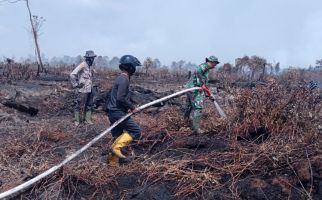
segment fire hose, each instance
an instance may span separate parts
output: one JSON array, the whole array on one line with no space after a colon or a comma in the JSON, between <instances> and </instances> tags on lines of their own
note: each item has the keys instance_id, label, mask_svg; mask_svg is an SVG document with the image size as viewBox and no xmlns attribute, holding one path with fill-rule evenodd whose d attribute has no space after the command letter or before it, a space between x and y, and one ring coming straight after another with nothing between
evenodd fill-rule
<instances>
[{"instance_id":1,"label":"fire hose","mask_svg":"<svg viewBox=\"0 0 322 200\"><path fill-rule=\"evenodd\" d=\"M86 150L90 147L96 142L108 133L115 127L118 125L133 114L134 113L129 113L117 121L104 131L80 149L70 155L66 158L59 164L49 169L35 177L22 184L15 187L5 192L1 193L0 194L0 199L7 197L11 195L27 188L35 183L51 174L59 169ZM148 107L153 105L170 99L188 92L202 89L199 87L195 87L187 89L186 89L167 96L156 100L141 106L137 108L137 111L140 111ZM218 109L219 113L221 112ZM220 108L218 104L217 104L219 108Z\"/></svg>"}]
</instances>

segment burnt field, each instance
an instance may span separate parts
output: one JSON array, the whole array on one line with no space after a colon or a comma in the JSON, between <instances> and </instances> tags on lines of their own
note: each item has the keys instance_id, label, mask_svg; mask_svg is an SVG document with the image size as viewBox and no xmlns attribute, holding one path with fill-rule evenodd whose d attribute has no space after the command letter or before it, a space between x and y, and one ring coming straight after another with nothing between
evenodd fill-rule
<instances>
[{"instance_id":1,"label":"burnt field","mask_svg":"<svg viewBox=\"0 0 322 200\"><path fill-rule=\"evenodd\" d=\"M232 75L218 73L211 82L211 89L219 88L219 96L217 100L227 115L228 119L221 119L217 111L209 100L205 101L202 124L207 133L200 135L194 135L183 118L182 111L185 101L185 95L146 109L133 117L142 128L142 137L127 148L130 161L117 168L106 165L107 154L112 141L109 134L58 171L11 198L16 199L151 199L159 200L182 199L322 199L322 101L319 90L310 91L306 86L309 77L317 75L306 72L290 71L278 76L272 75L264 78L260 81L243 81ZM83 125L75 127L73 123L73 106L74 92L70 87L68 79L69 67L50 69L47 73L36 78L29 70L32 66L15 66L14 70L1 74L0 106L0 192L6 191L36 176L65 159L69 155L78 150L107 128L109 124L104 108L106 97L118 72L111 70L98 70L97 85L93 118L94 125ZM149 74L138 74L132 78L132 99L138 106L180 90L187 79L185 74L159 72Z\"/></svg>"}]
</instances>

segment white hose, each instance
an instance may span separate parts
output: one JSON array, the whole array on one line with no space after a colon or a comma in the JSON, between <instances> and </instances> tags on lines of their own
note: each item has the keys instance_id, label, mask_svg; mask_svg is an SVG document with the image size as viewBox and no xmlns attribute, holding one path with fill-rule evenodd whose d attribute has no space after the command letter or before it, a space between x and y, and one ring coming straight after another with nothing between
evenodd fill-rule
<instances>
[{"instance_id":1,"label":"white hose","mask_svg":"<svg viewBox=\"0 0 322 200\"><path fill-rule=\"evenodd\" d=\"M116 126L126 119L127 118L132 115L132 113L128 113L128 114L121 118L99 135L95 137L95 138L80 149L68 157L59 164L47 170L41 174L28 181L9 190L0 194L0 199L4 198L15 193L20 191L28 187L54 172L79 155L91 146L97 141L108 133ZM137 108L138 111L142 110L150 106L177 96L188 92L191 91L200 89L200 87L195 87L187 89L186 89L167 96L149 103L141 106Z\"/></svg>"}]
</instances>

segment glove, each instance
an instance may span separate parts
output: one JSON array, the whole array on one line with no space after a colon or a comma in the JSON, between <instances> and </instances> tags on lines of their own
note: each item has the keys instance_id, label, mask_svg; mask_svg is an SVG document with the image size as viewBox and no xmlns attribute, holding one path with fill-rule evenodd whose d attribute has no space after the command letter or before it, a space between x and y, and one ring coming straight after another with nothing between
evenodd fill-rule
<instances>
[{"instance_id":1,"label":"glove","mask_svg":"<svg viewBox=\"0 0 322 200\"><path fill-rule=\"evenodd\" d=\"M134 114L138 112L138 109L136 108L132 109L127 110L129 111L127 112L132 113Z\"/></svg>"},{"instance_id":2,"label":"glove","mask_svg":"<svg viewBox=\"0 0 322 200\"><path fill-rule=\"evenodd\" d=\"M216 100L215 99L213 95L212 95L208 97L210 98L209 99L212 101Z\"/></svg>"},{"instance_id":3,"label":"glove","mask_svg":"<svg viewBox=\"0 0 322 200\"><path fill-rule=\"evenodd\" d=\"M212 95L208 87L204 84L203 86L202 84L201 90L205 92L207 95L208 96L212 96Z\"/></svg>"},{"instance_id":4,"label":"glove","mask_svg":"<svg viewBox=\"0 0 322 200\"><path fill-rule=\"evenodd\" d=\"M84 87L84 83L81 83L76 86L74 87L77 88L83 88Z\"/></svg>"}]
</instances>

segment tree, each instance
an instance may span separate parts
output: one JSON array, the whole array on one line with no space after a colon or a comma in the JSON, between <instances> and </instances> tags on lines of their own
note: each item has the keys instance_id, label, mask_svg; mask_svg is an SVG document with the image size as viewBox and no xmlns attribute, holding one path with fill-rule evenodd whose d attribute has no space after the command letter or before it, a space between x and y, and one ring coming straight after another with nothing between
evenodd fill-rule
<instances>
[{"instance_id":1,"label":"tree","mask_svg":"<svg viewBox=\"0 0 322 200\"><path fill-rule=\"evenodd\" d=\"M44 71L44 67L42 61L40 49L38 40L39 36L39 32L42 25L45 20L43 17L40 17L36 15L32 15L30 6L29 1L30 0L3 0L3 2L6 1L10 3L14 3L22 1L24 1L26 2L26 6L28 11L28 15L31 26L31 30L32 34L35 44L35 49L37 57L38 63L37 76L39 76L39 73L43 71Z\"/></svg>"},{"instance_id":2,"label":"tree","mask_svg":"<svg viewBox=\"0 0 322 200\"><path fill-rule=\"evenodd\" d=\"M75 61L76 66L77 65L81 63L83 61L83 57L81 55L77 55L79 56L76 56Z\"/></svg>"},{"instance_id":3,"label":"tree","mask_svg":"<svg viewBox=\"0 0 322 200\"><path fill-rule=\"evenodd\" d=\"M161 63L159 59L158 60L157 58L153 60L153 68L160 68L161 67Z\"/></svg>"},{"instance_id":4,"label":"tree","mask_svg":"<svg viewBox=\"0 0 322 200\"><path fill-rule=\"evenodd\" d=\"M274 66L275 70L275 74L278 74L280 71L280 63L278 63L280 62L276 63L275 68Z\"/></svg>"},{"instance_id":5,"label":"tree","mask_svg":"<svg viewBox=\"0 0 322 200\"><path fill-rule=\"evenodd\" d=\"M109 65L113 68L118 68L119 64L119 58L118 57L114 57L110 60Z\"/></svg>"},{"instance_id":6,"label":"tree","mask_svg":"<svg viewBox=\"0 0 322 200\"><path fill-rule=\"evenodd\" d=\"M177 65L178 64L174 61L172 61L171 66L172 69L175 69Z\"/></svg>"},{"instance_id":7,"label":"tree","mask_svg":"<svg viewBox=\"0 0 322 200\"><path fill-rule=\"evenodd\" d=\"M256 73L260 74L259 79L262 79L264 76L265 75L267 62L266 59L262 58L258 56L252 56L250 60L251 75L251 80L253 80Z\"/></svg>"},{"instance_id":8,"label":"tree","mask_svg":"<svg viewBox=\"0 0 322 200\"><path fill-rule=\"evenodd\" d=\"M245 56L241 58L237 58L235 61L236 70L238 73L242 73L245 69L244 69L245 67L249 68L250 58L247 56Z\"/></svg>"},{"instance_id":9,"label":"tree","mask_svg":"<svg viewBox=\"0 0 322 200\"><path fill-rule=\"evenodd\" d=\"M179 60L181 61L177 62L177 66L178 66L179 73L181 73L183 68L185 64L185 61L183 60Z\"/></svg>"},{"instance_id":10,"label":"tree","mask_svg":"<svg viewBox=\"0 0 322 200\"><path fill-rule=\"evenodd\" d=\"M42 60L41 55L40 49L38 41L40 29L42 25L45 20L43 17L41 17L34 15L31 18L31 13L29 5L29 0L25 0L27 4L28 11L29 13L32 30L32 34L34 39L36 52L39 64L38 62L38 65L37 76L39 76L39 73L44 71L44 68Z\"/></svg>"},{"instance_id":11,"label":"tree","mask_svg":"<svg viewBox=\"0 0 322 200\"><path fill-rule=\"evenodd\" d=\"M7 64L11 64L14 63L14 59L8 58L6 58L6 62Z\"/></svg>"},{"instance_id":12,"label":"tree","mask_svg":"<svg viewBox=\"0 0 322 200\"><path fill-rule=\"evenodd\" d=\"M268 65L267 60L258 56L251 56L250 58L247 56L245 56L241 58L237 58L235 62L236 62L236 69L237 73L244 74L248 75L248 79L253 81L256 78L254 77L258 77L258 79L262 79L263 77L266 72L266 66Z\"/></svg>"},{"instance_id":13,"label":"tree","mask_svg":"<svg viewBox=\"0 0 322 200\"><path fill-rule=\"evenodd\" d=\"M230 74L232 71L233 66L229 63L225 63L222 68L222 70L228 74Z\"/></svg>"},{"instance_id":14,"label":"tree","mask_svg":"<svg viewBox=\"0 0 322 200\"><path fill-rule=\"evenodd\" d=\"M186 70L190 70L193 71L196 67L196 65L190 62L187 63L186 62L184 67Z\"/></svg>"},{"instance_id":15,"label":"tree","mask_svg":"<svg viewBox=\"0 0 322 200\"><path fill-rule=\"evenodd\" d=\"M95 62L96 66L101 67L107 67L108 65L108 60L106 60L106 57L100 56L98 56L95 60Z\"/></svg>"},{"instance_id":16,"label":"tree","mask_svg":"<svg viewBox=\"0 0 322 200\"><path fill-rule=\"evenodd\" d=\"M316 68L322 69L322 59L318 60L316 60Z\"/></svg>"},{"instance_id":17,"label":"tree","mask_svg":"<svg viewBox=\"0 0 322 200\"><path fill-rule=\"evenodd\" d=\"M70 64L73 64L74 60L72 57L65 55L64 55L61 61L62 61L63 64L68 64L66 65Z\"/></svg>"},{"instance_id":18,"label":"tree","mask_svg":"<svg viewBox=\"0 0 322 200\"><path fill-rule=\"evenodd\" d=\"M106 64L106 67L109 67L109 57L107 56L103 56L104 63Z\"/></svg>"},{"instance_id":19,"label":"tree","mask_svg":"<svg viewBox=\"0 0 322 200\"><path fill-rule=\"evenodd\" d=\"M143 64L144 70L145 68L145 73L148 74L149 69L153 66L153 62L151 58L149 57L147 57Z\"/></svg>"},{"instance_id":20,"label":"tree","mask_svg":"<svg viewBox=\"0 0 322 200\"><path fill-rule=\"evenodd\" d=\"M250 69L250 58L247 56L245 56L241 58L237 58L235 61L235 67L234 71L238 74L244 75L246 71Z\"/></svg>"}]
</instances>

